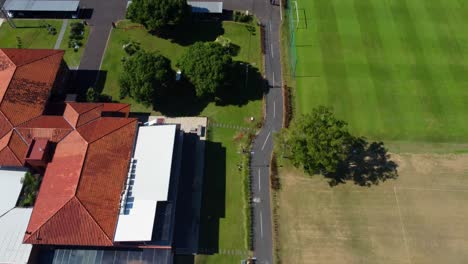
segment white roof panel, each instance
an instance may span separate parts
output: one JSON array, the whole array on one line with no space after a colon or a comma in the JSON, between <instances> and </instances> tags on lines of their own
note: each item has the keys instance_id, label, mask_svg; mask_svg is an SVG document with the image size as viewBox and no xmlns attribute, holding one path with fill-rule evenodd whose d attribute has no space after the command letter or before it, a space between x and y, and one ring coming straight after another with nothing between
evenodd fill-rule
<instances>
[{"instance_id":1,"label":"white roof panel","mask_svg":"<svg viewBox=\"0 0 468 264\"><path fill-rule=\"evenodd\" d=\"M150 241L153 229L157 202L167 200L168 196L176 132L177 128L176 125L160 125L156 126L143 126L139 127L133 159L131 163L126 190L123 196L122 210L118 220L114 241Z\"/></svg>"},{"instance_id":2,"label":"white roof panel","mask_svg":"<svg viewBox=\"0 0 468 264\"><path fill-rule=\"evenodd\" d=\"M9 210L15 207L17 201L21 191L23 185L20 180L24 177L26 170L24 169L20 169L16 170L12 169L0 169L0 187L1 185L0 194L0 216L4 214Z\"/></svg>"},{"instance_id":3,"label":"white roof panel","mask_svg":"<svg viewBox=\"0 0 468 264\"><path fill-rule=\"evenodd\" d=\"M64 11L69 12L78 10L79 4L80 1L66 0L6 0L4 6L5 10L12 11Z\"/></svg>"},{"instance_id":4,"label":"white roof panel","mask_svg":"<svg viewBox=\"0 0 468 264\"><path fill-rule=\"evenodd\" d=\"M32 211L32 208L15 208L0 218L0 263L14 263L18 264L23 263L27 263L32 249L32 245L22 243Z\"/></svg>"},{"instance_id":5,"label":"white roof panel","mask_svg":"<svg viewBox=\"0 0 468 264\"><path fill-rule=\"evenodd\" d=\"M31 215L32 209L30 208L15 208L16 203L20 194L23 185L20 180L25 176L26 169L22 168L16 169L0 169L0 263L27 263L32 247L31 245L22 244L23 238Z\"/></svg>"},{"instance_id":6,"label":"white roof panel","mask_svg":"<svg viewBox=\"0 0 468 264\"><path fill-rule=\"evenodd\" d=\"M208 1L190 1L186 2L191 6L193 14L194 13L222 13L223 11L223 2L219 1L220 2Z\"/></svg>"}]
</instances>

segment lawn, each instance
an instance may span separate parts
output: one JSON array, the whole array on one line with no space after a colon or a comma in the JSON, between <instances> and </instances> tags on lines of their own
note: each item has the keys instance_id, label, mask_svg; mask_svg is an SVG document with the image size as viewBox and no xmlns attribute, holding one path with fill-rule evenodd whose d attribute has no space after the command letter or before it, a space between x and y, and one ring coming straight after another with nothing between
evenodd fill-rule
<instances>
[{"instance_id":1,"label":"lawn","mask_svg":"<svg viewBox=\"0 0 468 264\"><path fill-rule=\"evenodd\" d=\"M239 77L236 86L239 101L231 104L220 106L212 102L198 105L181 105L180 108L188 107L190 112L182 112L182 115L200 115L209 117L211 121L246 126L254 126L247 120L252 116L258 120L261 115L261 85L258 80L259 74L255 72L263 68L262 63L259 28L254 26L232 22L202 22L194 23L182 33L183 39L176 39L161 38L150 34L140 25L123 20L112 32L101 69L106 72L103 93L112 96L113 100L119 100L119 90L118 77L122 69L121 59L125 56L122 46L130 40L138 42L142 49L160 52L164 56L170 59L174 68L177 61L186 49L196 41L214 41L217 37L222 35L230 39L232 43L240 47L238 54L234 57L234 61L247 62L252 65L246 88L245 75ZM139 112L160 112L159 110L136 103L133 99L127 97L119 101L132 104L132 111ZM165 115L173 114L161 111Z\"/></svg>"},{"instance_id":2,"label":"lawn","mask_svg":"<svg viewBox=\"0 0 468 264\"><path fill-rule=\"evenodd\" d=\"M60 30L62 25L62 20L33 20L15 19L14 22L18 28L13 28L5 21L0 28L0 47L7 48L17 48L17 37L21 38L22 44L22 48L53 49L57 39ZM50 35L46 28L41 28L41 21L45 22L55 27L57 31L57 35Z\"/></svg>"},{"instance_id":3,"label":"lawn","mask_svg":"<svg viewBox=\"0 0 468 264\"><path fill-rule=\"evenodd\" d=\"M283 263L328 263L332 264L371 263L408 263L413 264L468 263L468 235L466 202L468 198L468 155L438 154L393 154L393 158L399 165L399 178L370 187L359 187L351 183L343 184L333 188L320 176L305 176L299 171L286 166L280 171L282 188L279 194L280 256Z\"/></svg>"},{"instance_id":4,"label":"lawn","mask_svg":"<svg viewBox=\"0 0 468 264\"><path fill-rule=\"evenodd\" d=\"M354 132L373 139L434 142L466 142L468 138L468 108L466 104L468 97L468 53L466 27L468 23L468 9L458 0L371 1L367 0L298 0L299 25L296 30L298 58L296 75L297 87L297 105L299 112L306 113L318 105L328 105L333 107L339 117L347 121ZM294 17L298 17L294 7Z\"/></svg>"},{"instance_id":5,"label":"lawn","mask_svg":"<svg viewBox=\"0 0 468 264\"><path fill-rule=\"evenodd\" d=\"M53 49L57 40L63 21L61 20L45 20L23 19L14 19L17 28L11 28L9 24L5 21L0 28L0 47L13 48L17 48L17 37L20 37L22 41L22 48L41 49ZM74 68L78 67L84 50L84 45L76 53L72 48L68 48L69 35L71 23L79 20L69 20L60 48L65 50L64 60L67 62L68 66ZM55 27L57 31L57 35L52 35L48 34L47 29L39 26L44 22L47 23ZM83 42L86 44L89 33L89 27L85 27L85 32Z\"/></svg>"},{"instance_id":6,"label":"lawn","mask_svg":"<svg viewBox=\"0 0 468 264\"><path fill-rule=\"evenodd\" d=\"M240 260L245 259L249 254L246 243L245 217L243 191L243 176L238 167L242 160L242 155L238 153L240 149L240 142L234 139L239 133L235 130L227 128L210 128L210 141L207 142L206 149L206 163L203 196L202 214L200 233L200 249L202 254L196 256L196 263L240 263ZM209 253L204 256L203 253Z\"/></svg>"},{"instance_id":7,"label":"lawn","mask_svg":"<svg viewBox=\"0 0 468 264\"><path fill-rule=\"evenodd\" d=\"M85 31L83 37L84 37L82 43L84 43L85 44L76 51L75 52L73 48L69 48L68 43L70 39L70 37L69 39L71 27L71 23L75 22L79 22L82 20L69 20L68 23L64 36L63 40L60 46L60 49L66 50L64 58L70 68L76 68L79 66L81 58L85 49L87 41L89 34L89 27L85 25Z\"/></svg>"}]
</instances>

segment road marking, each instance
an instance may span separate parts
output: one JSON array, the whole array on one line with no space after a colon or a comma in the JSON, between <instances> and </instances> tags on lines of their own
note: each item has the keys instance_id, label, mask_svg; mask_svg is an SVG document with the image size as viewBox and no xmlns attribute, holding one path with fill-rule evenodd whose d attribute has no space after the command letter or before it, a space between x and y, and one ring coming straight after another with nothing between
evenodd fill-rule
<instances>
[{"instance_id":1,"label":"road marking","mask_svg":"<svg viewBox=\"0 0 468 264\"><path fill-rule=\"evenodd\" d=\"M270 51L271 49L271 57L274 58L273 49L273 44L272 43L270 44L271 48Z\"/></svg>"},{"instance_id":2,"label":"road marking","mask_svg":"<svg viewBox=\"0 0 468 264\"><path fill-rule=\"evenodd\" d=\"M260 210L260 228L261 236L263 239L263 230L262 217L262 213Z\"/></svg>"},{"instance_id":3,"label":"road marking","mask_svg":"<svg viewBox=\"0 0 468 264\"><path fill-rule=\"evenodd\" d=\"M273 70L272 75L272 86L275 87L275 74Z\"/></svg>"},{"instance_id":4,"label":"road marking","mask_svg":"<svg viewBox=\"0 0 468 264\"><path fill-rule=\"evenodd\" d=\"M273 104L273 118L277 117L276 116L276 101L274 101Z\"/></svg>"},{"instance_id":5,"label":"road marking","mask_svg":"<svg viewBox=\"0 0 468 264\"><path fill-rule=\"evenodd\" d=\"M411 260L410 255L408 244L406 237L406 231L404 226L403 219L401 214L401 210L399 204L398 196L397 195L396 188L395 185L393 189L398 211L400 220L400 224L402 232L404 242L407 254L408 262L411 264Z\"/></svg>"},{"instance_id":6,"label":"road marking","mask_svg":"<svg viewBox=\"0 0 468 264\"><path fill-rule=\"evenodd\" d=\"M261 176L260 171L260 167L258 170L258 189L261 190L261 183L260 174Z\"/></svg>"},{"instance_id":7,"label":"road marking","mask_svg":"<svg viewBox=\"0 0 468 264\"><path fill-rule=\"evenodd\" d=\"M272 27L271 22L269 23L270 33L272 33Z\"/></svg>"},{"instance_id":8,"label":"road marking","mask_svg":"<svg viewBox=\"0 0 468 264\"><path fill-rule=\"evenodd\" d=\"M270 135L271 132L271 130L268 134L266 139L262 147L262 152L264 150L264 146L265 147Z\"/></svg>"}]
</instances>

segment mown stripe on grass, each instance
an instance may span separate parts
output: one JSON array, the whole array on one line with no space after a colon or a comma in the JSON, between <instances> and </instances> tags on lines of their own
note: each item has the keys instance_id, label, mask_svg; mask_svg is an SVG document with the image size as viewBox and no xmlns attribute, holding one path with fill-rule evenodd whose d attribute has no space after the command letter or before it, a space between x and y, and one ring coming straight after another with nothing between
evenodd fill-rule
<instances>
[{"instance_id":1,"label":"mown stripe on grass","mask_svg":"<svg viewBox=\"0 0 468 264\"><path fill-rule=\"evenodd\" d=\"M391 8L394 15L395 21L398 26L401 33L401 40L406 47L410 52L413 63L406 66L411 77L408 83L411 85L410 89L415 89L418 98L420 103L423 107L421 126L416 128L422 133L427 129L431 129L435 132L427 137L436 140L442 135L439 134L442 128L441 121L444 115L442 106L437 96L437 88L434 84L431 71L428 65L424 47L421 43L418 30L415 26L412 16L405 0L395 0L395 5ZM413 120L416 122L419 120Z\"/></svg>"},{"instance_id":2,"label":"mown stripe on grass","mask_svg":"<svg viewBox=\"0 0 468 264\"><path fill-rule=\"evenodd\" d=\"M328 0L319 0L314 2L314 13L317 19L316 22L318 27L320 48L322 53L322 62L325 80L329 93L329 104L335 107L335 111L340 115L351 114L353 108L349 88L348 75L345 67L342 46L337 23L337 19L333 4Z\"/></svg>"}]
</instances>

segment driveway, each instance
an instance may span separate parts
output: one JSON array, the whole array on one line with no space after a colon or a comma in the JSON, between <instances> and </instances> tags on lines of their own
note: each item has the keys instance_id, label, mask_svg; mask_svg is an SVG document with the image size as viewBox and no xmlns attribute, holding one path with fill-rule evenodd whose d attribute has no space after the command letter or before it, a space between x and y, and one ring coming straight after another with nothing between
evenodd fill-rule
<instances>
[{"instance_id":1,"label":"driveway","mask_svg":"<svg viewBox=\"0 0 468 264\"><path fill-rule=\"evenodd\" d=\"M84 53L79 66L79 70L77 78L79 89L86 89L94 85L97 79L105 51L112 27L112 23L125 17L127 2L126 0L81 0L80 5L82 9L92 9L92 16L87 21L90 28L90 32L87 44L85 48Z\"/></svg>"}]
</instances>

